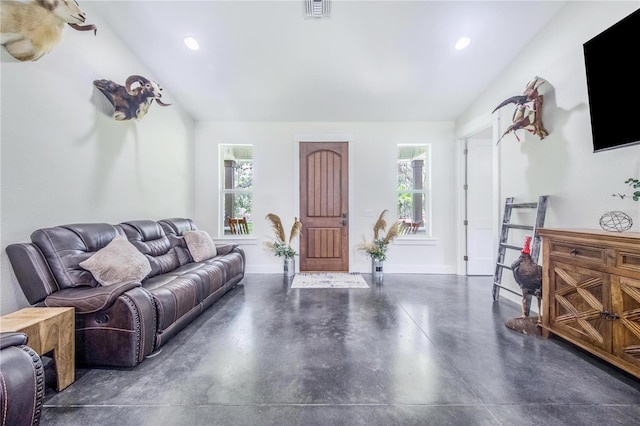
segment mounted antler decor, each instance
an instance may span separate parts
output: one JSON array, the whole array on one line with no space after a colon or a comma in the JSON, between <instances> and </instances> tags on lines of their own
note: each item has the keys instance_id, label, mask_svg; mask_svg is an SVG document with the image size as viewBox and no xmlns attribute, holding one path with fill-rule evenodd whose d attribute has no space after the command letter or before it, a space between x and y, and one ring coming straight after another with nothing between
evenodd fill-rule
<instances>
[{"instance_id":1,"label":"mounted antler decor","mask_svg":"<svg viewBox=\"0 0 640 426\"><path fill-rule=\"evenodd\" d=\"M94 80L94 86L100 90L115 108L113 116L117 121L122 121L134 119L139 120L145 116L154 100L161 106L171 106L160 100L162 88L156 83L144 77L137 75L130 75L123 86L109 80Z\"/></svg>"},{"instance_id":2,"label":"mounted antler decor","mask_svg":"<svg viewBox=\"0 0 640 426\"><path fill-rule=\"evenodd\" d=\"M543 95L538 93L538 89L545 81L535 76L527 85L523 94L510 97L498 105L492 112L493 113L504 106L512 103L516 105L511 125L506 130L498 140L496 144L500 142L502 138L512 131L520 143L520 139L515 131L522 129L530 132L540 137L541 140L548 136L548 132L543 126L541 117L543 101Z\"/></svg>"},{"instance_id":3,"label":"mounted antler decor","mask_svg":"<svg viewBox=\"0 0 640 426\"><path fill-rule=\"evenodd\" d=\"M0 4L0 35L1 43L13 57L21 61L33 61L37 60L50 51L61 39L65 23L77 30L82 31L94 30L94 36L97 31L96 25L82 25L87 17L74 0L36 0L29 2L2 0Z\"/></svg>"}]
</instances>

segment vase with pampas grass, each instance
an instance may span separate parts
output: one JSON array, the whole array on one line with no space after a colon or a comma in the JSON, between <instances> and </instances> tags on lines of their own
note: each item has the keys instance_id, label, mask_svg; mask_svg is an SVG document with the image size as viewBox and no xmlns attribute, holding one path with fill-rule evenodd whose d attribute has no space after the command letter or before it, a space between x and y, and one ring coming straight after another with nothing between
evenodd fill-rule
<instances>
[{"instance_id":1,"label":"vase with pampas grass","mask_svg":"<svg viewBox=\"0 0 640 426\"><path fill-rule=\"evenodd\" d=\"M389 211L385 209L381 213L373 228L373 240L368 243L363 236L363 242L356 247L356 249L363 251L372 259L372 274L376 277L381 277L383 272L383 262L386 260L389 243L398 235L398 224L397 222L390 226L385 236L381 235L387 227L387 223L383 216Z\"/></svg>"},{"instance_id":2,"label":"vase with pampas grass","mask_svg":"<svg viewBox=\"0 0 640 426\"><path fill-rule=\"evenodd\" d=\"M302 224L295 216L288 240L286 237L285 231L279 216L272 213L266 214L266 220L269 221L274 232L274 236L273 240L266 243L267 247L274 253L276 257L284 257L284 272L286 276L293 276L295 273L295 256L298 254L292 246L293 240L301 234Z\"/></svg>"}]
</instances>

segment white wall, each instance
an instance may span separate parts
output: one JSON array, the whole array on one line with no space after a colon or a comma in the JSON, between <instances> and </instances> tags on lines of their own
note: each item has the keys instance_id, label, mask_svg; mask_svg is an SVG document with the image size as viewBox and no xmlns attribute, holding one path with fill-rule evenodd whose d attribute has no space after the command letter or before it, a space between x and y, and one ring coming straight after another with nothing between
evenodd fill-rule
<instances>
[{"instance_id":1,"label":"white wall","mask_svg":"<svg viewBox=\"0 0 640 426\"><path fill-rule=\"evenodd\" d=\"M254 239L242 242L248 254L248 272L281 272L282 263L262 248L270 233L267 222L261 220L269 211L277 212L288 225L297 213L297 140L301 135L343 138L350 141L351 178L350 239L352 248L370 234L376 213L386 208L395 213L395 146L399 143L433 143L433 240L414 245L392 244L385 270L389 272L455 273L458 221L455 212L458 177L453 123L228 123L206 122L194 124L176 104L166 109L154 104L142 122L116 122L108 115L110 105L93 87L92 80L104 78L122 83L130 73L154 77L109 30L85 1L89 21L98 25L98 35L66 29L63 42L38 62L18 63L1 49L1 150L0 236L1 254L0 314L26 305L3 249L10 243L28 241L30 232L40 227L83 221L117 222L131 219L191 216L200 227L218 235L218 144L253 143L256 167ZM455 123L458 130L486 123L501 115L501 131L509 124L512 111L508 106L492 116L489 112L503 99L522 92L525 84L536 74L548 81L541 89L545 97L543 121L550 134L543 142L528 133L520 144L509 134L496 149L500 162L498 199L510 196L529 199L545 193L551 196L546 226L598 228L598 219L604 211L618 209L630 212L640 230L640 203L615 199L609 194L626 190L624 179L640 175L640 146L592 154L582 44L640 6L640 2L587 2L568 2L558 15ZM369 272L369 259L352 249L350 270ZM166 102L172 102L170 87L165 87ZM375 212L374 216L364 216L367 210Z\"/></svg>"},{"instance_id":2,"label":"white wall","mask_svg":"<svg viewBox=\"0 0 640 426\"><path fill-rule=\"evenodd\" d=\"M474 121L486 122L486 116L503 100L511 96L521 94L528 81L538 75L547 81L539 90L544 95L543 122L550 135L543 140L529 133L519 132L522 142L517 142L513 134L506 136L497 148L501 164L499 172L499 198L503 204L505 197L513 196L522 200L535 200L539 195L550 194L545 227L559 227L599 229L599 219L606 211L619 210L627 212L634 220L632 231L640 231L640 203L612 197L613 192L631 193L630 188L623 183L629 177L640 177L640 145L593 154L585 70L582 44L640 7L639 1L611 2L568 2L554 19L520 54L511 64L456 122L457 129L469 129ZM512 106L503 108L494 116L500 116L500 134L511 124ZM620 54L634 54L621 50Z\"/></svg>"},{"instance_id":3,"label":"white wall","mask_svg":"<svg viewBox=\"0 0 640 426\"><path fill-rule=\"evenodd\" d=\"M264 249L264 243L272 238L271 229L264 218L269 211L280 215L287 232L298 212L298 141L347 140L350 144L350 271L370 272L370 260L353 247L362 242L363 235L370 240L373 225L382 209L389 209L388 220L392 222L396 214L396 171L397 143L432 143L433 169L433 239L414 245L404 244L398 239L391 245L384 271L391 272L413 272L454 273L456 248L453 199L455 171L453 167L454 141L452 122L428 123L314 123L198 122L196 126L195 149L196 165L195 190L196 196L195 219L199 226L217 236L220 211L218 195L219 173L218 144L252 144L254 148L254 238L240 240L247 253L247 272L282 272L282 261ZM374 212L372 216L366 216L366 210Z\"/></svg>"},{"instance_id":4,"label":"white wall","mask_svg":"<svg viewBox=\"0 0 640 426\"><path fill-rule=\"evenodd\" d=\"M527 133L519 144L512 134L505 137L499 145L502 166L500 173L501 199L508 196L529 198L544 194L551 195L546 224L551 227L572 227L599 228L598 220L603 213L610 210L624 210L633 216L635 231L640 230L640 204L627 199L622 201L611 196L613 192L630 192L624 182L626 178L640 176L640 145L593 154L582 44L638 8L640 1L608 2L568 2L555 19L533 41L456 123L458 128L474 118L491 110L504 99L521 93L528 80L537 75L548 81L539 90L544 95L543 122L550 134L542 142L537 136ZM509 125L513 108L505 107L500 110L502 132Z\"/></svg>"},{"instance_id":5,"label":"white wall","mask_svg":"<svg viewBox=\"0 0 640 426\"><path fill-rule=\"evenodd\" d=\"M30 233L38 228L77 222L102 222L113 223L137 219L158 219L177 216L191 216L193 212L193 122L177 104L164 108L154 104L145 118L138 122L117 122L111 117L112 107L93 85L94 79L108 79L122 84L130 74L139 74L154 80L154 75L130 53L125 44L118 40L85 1L84 7L90 22L98 25L97 37L90 32L77 32L67 27L62 42L50 53L36 62L17 62L1 47L1 108L2 184L0 218L1 253L0 313L6 313L27 305L4 251L8 244L29 241ZM171 88L165 87L163 100L172 103Z\"/></svg>"}]
</instances>

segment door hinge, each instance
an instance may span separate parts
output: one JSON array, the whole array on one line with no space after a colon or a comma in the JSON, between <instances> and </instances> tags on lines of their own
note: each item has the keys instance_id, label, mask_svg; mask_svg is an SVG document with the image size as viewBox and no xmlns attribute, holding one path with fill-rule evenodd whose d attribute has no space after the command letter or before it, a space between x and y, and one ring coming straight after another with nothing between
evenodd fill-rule
<instances>
[{"instance_id":1,"label":"door hinge","mask_svg":"<svg viewBox=\"0 0 640 426\"><path fill-rule=\"evenodd\" d=\"M467 191L468 189L468 184L464 184L463 186L463 190Z\"/></svg>"},{"instance_id":2,"label":"door hinge","mask_svg":"<svg viewBox=\"0 0 640 426\"><path fill-rule=\"evenodd\" d=\"M463 223L464 226L468 226L468 220L464 220Z\"/></svg>"},{"instance_id":3,"label":"door hinge","mask_svg":"<svg viewBox=\"0 0 640 426\"><path fill-rule=\"evenodd\" d=\"M463 260L466 261L470 260L467 258L469 257L465 255L464 257L463 255Z\"/></svg>"},{"instance_id":4,"label":"door hinge","mask_svg":"<svg viewBox=\"0 0 640 426\"><path fill-rule=\"evenodd\" d=\"M463 152L464 155L468 155L468 148L465 148Z\"/></svg>"}]
</instances>

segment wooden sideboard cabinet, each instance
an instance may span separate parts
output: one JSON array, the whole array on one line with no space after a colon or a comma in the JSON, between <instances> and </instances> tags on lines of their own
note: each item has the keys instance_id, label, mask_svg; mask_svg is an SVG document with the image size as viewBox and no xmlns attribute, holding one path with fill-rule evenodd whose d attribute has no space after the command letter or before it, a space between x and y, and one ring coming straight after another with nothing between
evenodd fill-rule
<instances>
[{"instance_id":1,"label":"wooden sideboard cabinet","mask_svg":"<svg viewBox=\"0 0 640 426\"><path fill-rule=\"evenodd\" d=\"M633 375L640 378L640 233L616 233L594 230L540 228L538 232L542 239L543 292L542 323L544 337L554 334L584 349Z\"/></svg>"}]
</instances>

